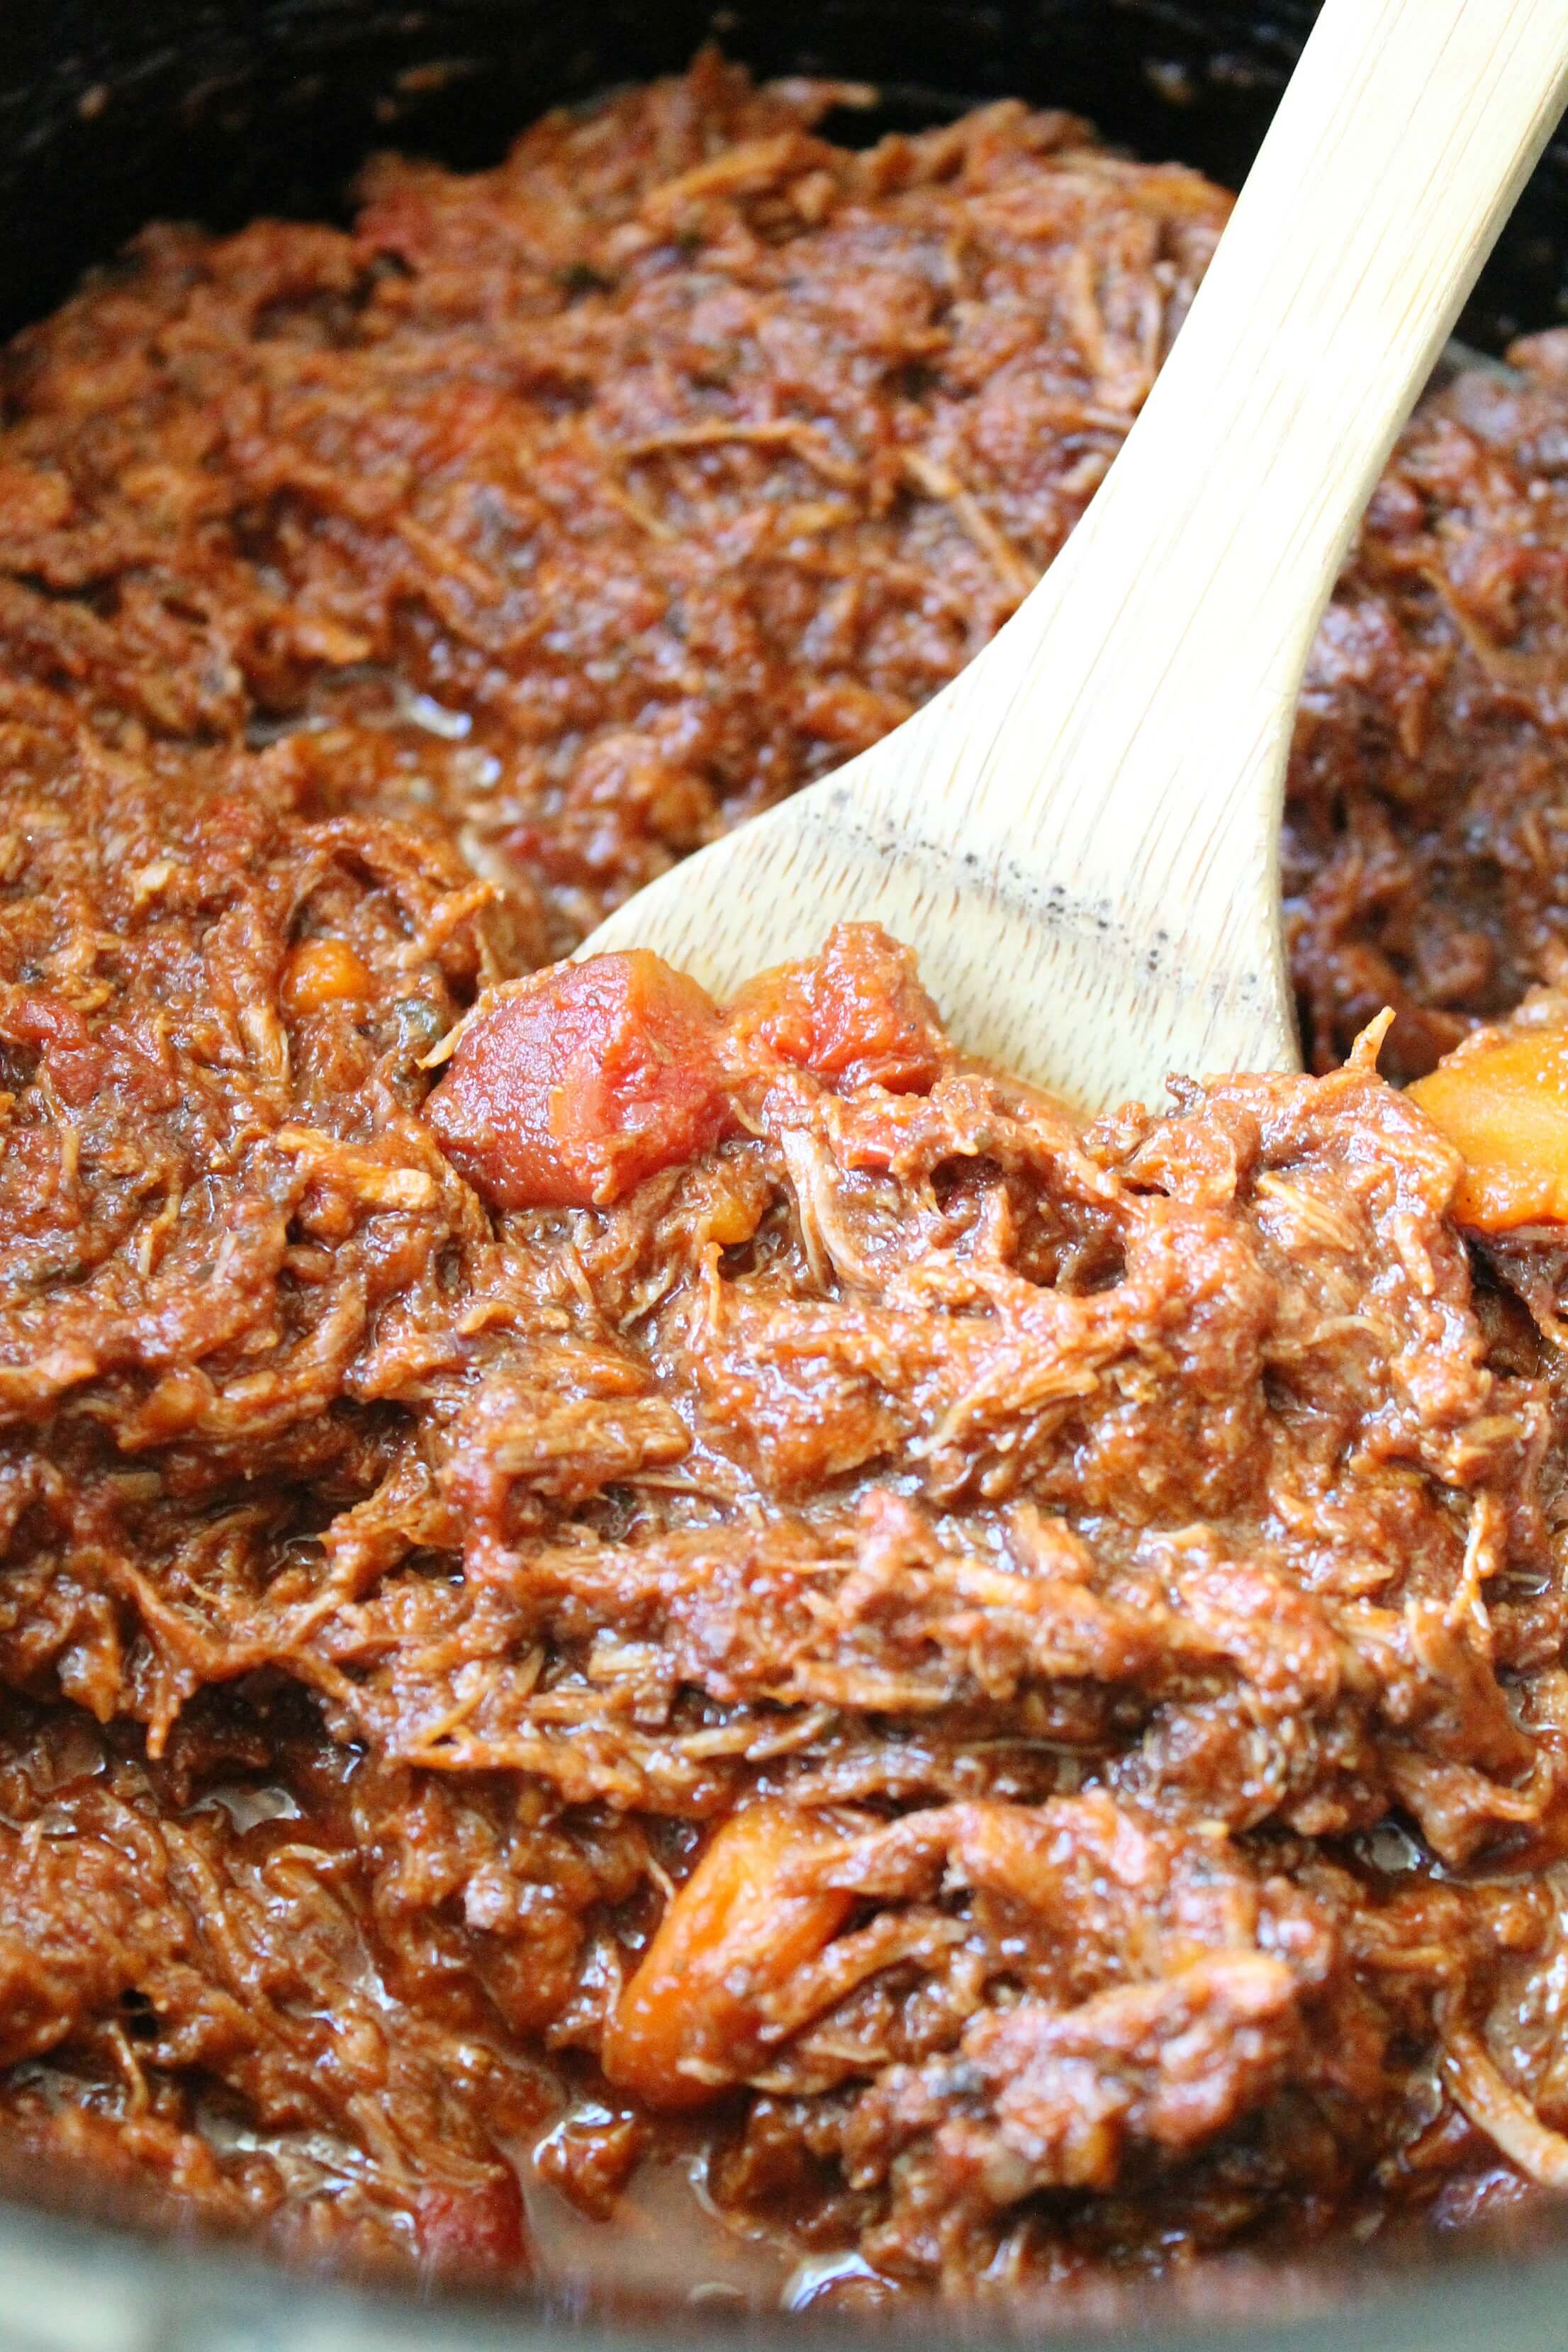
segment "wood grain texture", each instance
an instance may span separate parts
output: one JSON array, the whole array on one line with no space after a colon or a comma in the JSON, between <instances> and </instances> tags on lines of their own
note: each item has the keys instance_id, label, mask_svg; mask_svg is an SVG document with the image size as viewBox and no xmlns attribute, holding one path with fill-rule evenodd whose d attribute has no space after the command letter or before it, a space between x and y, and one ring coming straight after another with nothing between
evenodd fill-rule
<instances>
[{"instance_id":1,"label":"wood grain texture","mask_svg":"<svg viewBox=\"0 0 1568 2352\"><path fill-rule=\"evenodd\" d=\"M1091 1106L1160 1092L1167 1071L1290 1067L1297 1052L1279 924L1278 852L1284 769L1300 683L1313 635L1367 497L1489 249L1568 98L1568 0L1327 0L1198 297L1136 425L1070 543L999 635L941 695L869 752L683 864L616 912L584 949L649 945L722 994L771 961L816 950L834 920L874 918L918 950L926 982L963 1044Z\"/></svg>"}]
</instances>

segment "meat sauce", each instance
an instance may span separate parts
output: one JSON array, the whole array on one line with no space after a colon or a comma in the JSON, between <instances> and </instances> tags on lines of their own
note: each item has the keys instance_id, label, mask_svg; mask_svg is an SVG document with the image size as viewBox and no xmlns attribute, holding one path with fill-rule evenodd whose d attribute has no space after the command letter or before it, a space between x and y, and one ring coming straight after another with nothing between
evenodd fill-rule
<instances>
[{"instance_id":1,"label":"meat sauce","mask_svg":"<svg viewBox=\"0 0 1568 2352\"><path fill-rule=\"evenodd\" d=\"M1442 2221L1568 2182L1568 2051L1554 1990L1568 1950L1564 1328L1568 1265L1568 360L1553 335L1429 398L1382 483L1315 649L1290 771L1288 901L1310 1076L1173 1081L1170 1103L1085 1122L950 1041L905 946L853 925L723 1006L646 953L559 962L600 913L695 846L869 744L955 672L1051 562L1134 418L1225 223L1227 199L1191 173L1111 156L1074 120L1008 104L857 152L821 134L853 89L752 83L710 55L683 78L537 124L492 173L375 163L353 228L156 229L5 355L0 465L0 2155L6 2175L333 2260L510 2280L615 2273L640 2231L688 2284L728 2244L747 2294L805 2276L862 2297L1168 2272L1205 2252Z\"/></svg>"}]
</instances>

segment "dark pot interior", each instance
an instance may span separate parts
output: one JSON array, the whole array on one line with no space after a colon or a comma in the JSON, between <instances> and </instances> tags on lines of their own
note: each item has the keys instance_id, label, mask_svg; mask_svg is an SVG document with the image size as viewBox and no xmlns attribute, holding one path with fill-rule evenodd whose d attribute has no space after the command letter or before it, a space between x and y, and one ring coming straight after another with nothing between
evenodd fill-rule
<instances>
[{"instance_id":1,"label":"dark pot interior","mask_svg":"<svg viewBox=\"0 0 1568 2352\"><path fill-rule=\"evenodd\" d=\"M857 139L951 114L977 99L1011 93L1078 109L1135 152L1184 160L1235 185L1244 173L1316 10L1315 0L601 0L590 10L511 0L0 0L0 331L39 314L151 216L177 216L230 227L257 214L341 215L357 163L376 146L401 145L465 166L494 160L515 131L545 107L679 66L710 36L762 72L825 71L879 82L882 107L834 127ZM245 2264L147 2248L95 2227L46 2221L0 2206L0 2264L16 2290L0 2300L0 2352L37 2346L210 2347L441 2345L449 2352L558 2340L582 2315L468 2304L376 2305L337 2291L301 2292ZM1468 2347L1483 2332L1508 2352L1561 2345L1568 2272L1559 2236L1539 2226L1528 2250L1471 2244L1422 2274L1379 2278L1352 2261L1267 2281L1254 2272L1198 2312L1180 2294L1114 2312L1093 2340L1199 2346L1237 2327L1254 2347ZM1498 351L1517 332L1568 320L1568 143L1559 138L1536 175L1461 324L1469 342ZM971 2345L1016 2336L994 2310L921 2328L927 2345L951 2326ZM671 2343L739 2341L718 2315L679 2312L666 2326ZM806 2325L779 2336L772 2341L847 2341L844 2329ZM1082 2341L1075 2322L1051 2342ZM627 2321L647 2340L648 2315Z\"/></svg>"}]
</instances>

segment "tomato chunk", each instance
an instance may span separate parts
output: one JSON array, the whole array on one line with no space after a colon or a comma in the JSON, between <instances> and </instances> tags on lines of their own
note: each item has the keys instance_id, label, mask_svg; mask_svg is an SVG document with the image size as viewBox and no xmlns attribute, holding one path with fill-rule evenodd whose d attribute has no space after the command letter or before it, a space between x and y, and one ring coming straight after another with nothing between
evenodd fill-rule
<instances>
[{"instance_id":1,"label":"tomato chunk","mask_svg":"<svg viewBox=\"0 0 1568 2352\"><path fill-rule=\"evenodd\" d=\"M898 1092L925 1091L933 1084L950 1055L935 1008L918 980L914 957L874 923L837 925L818 959L778 967L751 982L735 1000L730 1013L730 1031L743 1059L763 1054L808 1068L846 1089L871 1082Z\"/></svg>"},{"instance_id":2,"label":"tomato chunk","mask_svg":"<svg viewBox=\"0 0 1568 2352\"><path fill-rule=\"evenodd\" d=\"M823 1820L782 1803L763 1802L746 1808L724 1824L672 1903L609 2021L601 2058L607 2077L653 2106L674 2110L704 2104L745 2077L756 2060L760 2001L817 1956L843 1922L854 1898L838 1889L795 1895L779 1893L779 1880L787 1868L837 1842L843 1833Z\"/></svg>"},{"instance_id":3,"label":"tomato chunk","mask_svg":"<svg viewBox=\"0 0 1568 2352\"><path fill-rule=\"evenodd\" d=\"M720 1139L732 1113L719 1054L721 1034L716 1011L699 985L643 950L554 966L498 995L471 1020L425 1113L444 1150L479 1192L500 1207L610 1205L652 1174L696 1157Z\"/></svg>"},{"instance_id":4,"label":"tomato chunk","mask_svg":"<svg viewBox=\"0 0 1568 2352\"><path fill-rule=\"evenodd\" d=\"M168 1071L123 1024L107 1022L96 1030L73 1005L45 993L33 993L19 988L0 992L0 1042L39 1052L54 1091L69 1108L84 1108L110 1089L127 1103L139 1102L150 1111L168 1109L178 1098L178 1090Z\"/></svg>"},{"instance_id":5,"label":"tomato chunk","mask_svg":"<svg viewBox=\"0 0 1568 2352\"><path fill-rule=\"evenodd\" d=\"M1408 1090L1460 1153L1467 1165L1454 1211L1460 1221L1486 1232L1500 1232L1529 1223L1568 1222L1568 1005L1545 1021L1529 1013L1507 1027L1476 1033Z\"/></svg>"},{"instance_id":6,"label":"tomato chunk","mask_svg":"<svg viewBox=\"0 0 1568 2352\"><path fill-rule=\"evenodd\" d=\"M414 2213L418 2256L428 2271L440 2278L480 2280L499 2274L515 2274L528 2267L528 2242L523 2204L518 2180L510 2168L498 2168L487 2178L460 2185L429 2181L420 2189Z\"/></svg>"}]
</instances>

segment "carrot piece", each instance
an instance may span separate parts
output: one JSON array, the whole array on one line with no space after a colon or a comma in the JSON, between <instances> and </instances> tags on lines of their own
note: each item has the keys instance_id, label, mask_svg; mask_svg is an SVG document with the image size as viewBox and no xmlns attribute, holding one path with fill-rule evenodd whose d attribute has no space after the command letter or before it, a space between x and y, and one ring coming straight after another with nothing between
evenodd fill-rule
<instances>
[{"instance_id":1,"label":"carrot piece","mask_svg":"<svg viewBox=\"0 0 1568 2352\"><path fill-rule=\"evenodd\" d=\"M719 1139L731 1121L731 1099L720 1061L718 1013L699 985L644 950L553 966L484 1003L465 1028L446 1076L430 1097L425 1113L444 1150L478 1190L500 1208L609 1206L649 1175L699 1156Z\"/></svg>"},{"instance_id":2,"label":"carrot piece","mask_svg":"<svg viewBox=\"0 0 1568 2352\"><path fill-rule=\"evenodd\" d=\"M1528 1015L1513 1024L1475 1033L1408 1091L1462 1156L1466 1170L1454 1204L1460 1223L1493 1234L1533 1223L1568 1223L1568 1018L1543 1020Z\"/></svg>"},{"instance_id":3,"label":"carrot piece","mask_svg":"<svg viewBox=\"0 0 1568 2352\"><path fill-rule=\"evenodd\" d=\"M854 1897L839 1890L781 1895L778 1882L790 1866L838 1842L843 1832L822 1820L782 1803L762 1802L742 1810L722 1826L673 1902L609 2021L601 2056L609 2080L658 2108L684 2108L703 2105L745 2077L757 2062L761 2002L819 1954L847 1916Z\"/></svg>"},{"instance_id":4,"label":"carrot piece","mask_svg":"<svg viewBox=\"0 0 1568 2352\"><path fill-rule=\"evenodd\" d=\"M279 992L284 1010L297 1019L315 1013L330 1003L362 999L371 992L371 974L356 951L342 941L324 938L303 940L290 950L284 968Z\"/></svg>"}]
</instances>

